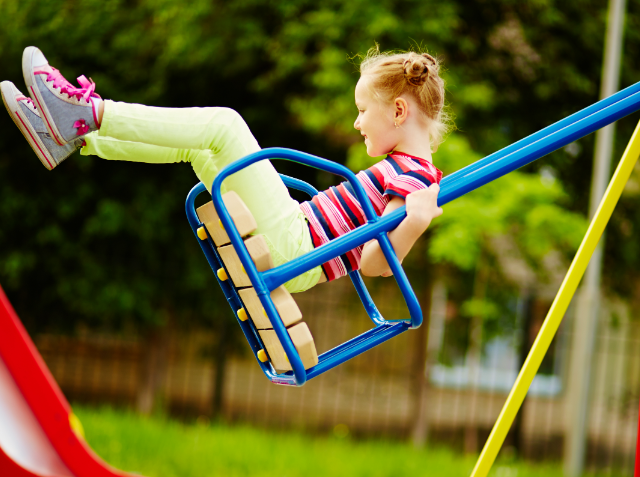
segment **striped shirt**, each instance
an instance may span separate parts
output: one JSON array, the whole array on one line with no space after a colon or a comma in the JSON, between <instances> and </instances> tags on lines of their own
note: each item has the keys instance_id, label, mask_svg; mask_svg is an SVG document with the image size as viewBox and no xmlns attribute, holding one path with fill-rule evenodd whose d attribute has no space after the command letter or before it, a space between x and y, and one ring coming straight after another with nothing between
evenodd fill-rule
<instances>
[{"instance_id":1,"label":"striped shirt","mask_svg":"<svg viewBox=\"0 0 640 477\"><path fill-rule=\"evenodd\" d=\"M395 152L388 155L385 159L366 170L359 172L356 176L362 185L370 200L377 215L381 216L392 195L404 198L412 192L427 188L433 183L439 183L443 174L430 162L420 158L399 152ZM347 181L319 193L309 201L302 203L300 206L308 221L314 247L318 247L366 223L366 218L351 186ZM328 281L344 276L354 270L359 270L363 246L359 247L329 261L322 265L323 269Z\"/></svg>"}]
</instances>

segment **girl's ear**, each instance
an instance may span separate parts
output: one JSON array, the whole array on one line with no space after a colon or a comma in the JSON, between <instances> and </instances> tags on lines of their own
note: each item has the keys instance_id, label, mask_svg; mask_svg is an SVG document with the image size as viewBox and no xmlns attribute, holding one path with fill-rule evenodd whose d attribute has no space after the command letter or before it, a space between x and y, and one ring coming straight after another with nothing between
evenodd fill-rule
<instances>
[{"instance_id":1,"label":"girl's ear","mask_svg":"<svg viewBox=\"0 0 640 477\"><path fill-rule=\"evenodd\" d=\"M395 101L395 122L399 125L403 123L407 119L408 115L408 108L409 106L407 100L401 97L397 97Z\"/></svg>"}]
</instances>

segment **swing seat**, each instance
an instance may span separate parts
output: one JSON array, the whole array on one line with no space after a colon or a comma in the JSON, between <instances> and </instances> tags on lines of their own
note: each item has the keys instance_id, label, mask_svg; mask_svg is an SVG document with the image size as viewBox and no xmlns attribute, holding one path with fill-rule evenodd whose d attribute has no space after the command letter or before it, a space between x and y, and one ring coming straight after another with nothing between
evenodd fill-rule
<instances>
[{"instance_id":1,"label":"swing seat","mask_svg":"<svg viewBox=\"0 0 640 477\"><path fill-rule=\"evenodd\" d=\"M212 201L195 209L195 199L207 190L202 182L195 186L187 197L186 212L193 231L264 373L275 384L302 386L307 381L411 328L418 327L423 322L419 304L387 236L387 232L397 226L405 216L397 213L394 221L385 220L382 227L370 201L360 183L349 169L334 162L297 151L285 149L270 150L266 149L245 157L224 168L215 179L212 188ZM261 235L251 235L257 228L254 218L236 193L221 194L221 184L226 177L256 162L275 157L298 162L342 176L350 182L364 210L368 223L341 237L285 264L275 268L264 239ZM291 295L282 285L289 280L375 238L379 240L383 252L394 274L409 308L410 319L397 321L385 321L371 298L358 271L349 274L366 311L376 327L318 356L312 335ZM281 175L284 182L289 188L300 190L313 196L319 192L310 185L297 179Z\"/></svg>"}]
</instances>

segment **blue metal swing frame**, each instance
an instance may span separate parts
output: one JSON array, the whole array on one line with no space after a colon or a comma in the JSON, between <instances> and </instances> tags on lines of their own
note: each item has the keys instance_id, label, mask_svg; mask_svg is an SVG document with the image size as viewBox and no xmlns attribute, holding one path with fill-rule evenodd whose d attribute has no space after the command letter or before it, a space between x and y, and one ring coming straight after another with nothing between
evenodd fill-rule
<instances>
[{"instance_id":1,"label":"blue metal swing frame","mask_svg":"<svg viewBox=\"0 0 640 477\"><path fill-rule=\"evenodd\" d=\"M411 328L416 328L422 324L422 314L418 301L386 234L397 227L406 215L405 206L383 217L377 216L364 190L352 171L332 161L294 150L282 148L270 148L256 152L238 160L223 169L214 180L211 191L214 205L222 223L251 281L292 366L293 372L277 374L269 362L258 362L268 379L277 384L301 386L307 381ZM275 158L293 161L342 176L351 184L367 218L366 224L306 254L278 267L262 272L258 272L222 200L221 185L225 178L258 161ZM409 319L401 321L387 321L382 317L357 271L349 274L365 309L376 327L320 355L318 365L305 370L299 355L278 315L270 295L271 291L293 278L373 239L377 239L395 277L409 310ZM466 167L442 179L438 204L443 205L623 117L640 109L640 86L639 82ZM251 320L241 321L236 312L244 306L230 280L221 281L217 279L255 355L264 347ZM186 202L186 213L192 229L197 239L197 229L203 226L197 216L194 205L197 196L207 190L200 182L189 193ZM214 273L224 266L211 238L198 241ZM287 186L315 196L317 189L301 180L280 175Z\"/></svg>"}]
</instances>

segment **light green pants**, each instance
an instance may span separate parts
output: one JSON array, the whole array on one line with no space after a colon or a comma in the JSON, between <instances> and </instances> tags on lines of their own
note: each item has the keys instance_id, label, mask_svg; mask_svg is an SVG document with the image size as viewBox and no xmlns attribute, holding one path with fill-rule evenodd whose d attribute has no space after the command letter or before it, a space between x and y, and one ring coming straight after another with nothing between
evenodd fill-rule
<instances>
[{"instance_id":1,"label":"light green pants","mask_svg":"<svg viewBox=\"0 0 640 477\"><path fill-rule=\"evenodd\" d=\"M197 176L210 191L214 178L223 167L246 155L261 150L242 117L236 111L226 108L161 108L106 100L101 129L85 136L86 146L80 151L84 155L96 155L104 159L154 163L190 162ZM224 190L233 190L241 197L255 217L258 227L256 232L264 235L272 254L276 267L314 249L307 223L297 201L291 198L286 187L271 163L265 160L250 166L226 179L223 184ZM284 284L290 292L301 292L316 285L321 275L321 267L316 268Z\"/></svg>"}]
</instances>

